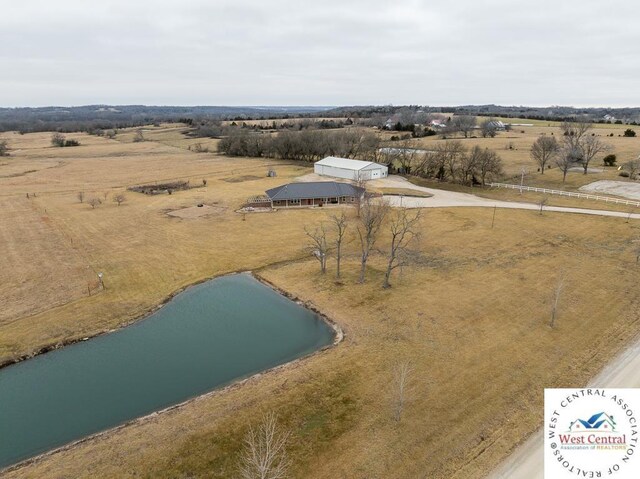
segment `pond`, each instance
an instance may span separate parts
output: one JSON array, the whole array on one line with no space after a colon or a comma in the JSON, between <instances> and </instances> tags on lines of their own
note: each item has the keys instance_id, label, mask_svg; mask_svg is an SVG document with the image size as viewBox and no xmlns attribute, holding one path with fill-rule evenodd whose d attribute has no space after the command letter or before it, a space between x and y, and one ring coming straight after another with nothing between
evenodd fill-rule
<instances>
[{"instance_id":1,"label":"pond","mask_svg":"<svg viewBox=\"0 0 640 479\"><path fill-rule=\"evenodd\" d=\"M333 329L316 314L295 303L245 273L219 278L188 288L146 319L123 329L32 358L0 370L0 468L4 467L81 438L186 400L256 373L301 357L332 343L335 336Z\"/></svg>"}]
</instances>

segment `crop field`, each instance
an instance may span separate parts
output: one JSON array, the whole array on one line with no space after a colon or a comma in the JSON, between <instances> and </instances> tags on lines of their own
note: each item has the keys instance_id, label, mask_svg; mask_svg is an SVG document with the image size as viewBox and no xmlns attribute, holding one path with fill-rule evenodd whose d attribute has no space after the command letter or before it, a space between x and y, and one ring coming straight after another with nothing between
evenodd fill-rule
<instances>
[{"instance_id":1,"label":"crop field","mask_svg":"<svg viewBox=\"0 0 640 479\"><path fill-rule=\"evenodd\" d=\"M342 281L335 281L333 257L324 276L309 254L304 228L326 223L338 207L238 214L246 198L310 172L311 167L270 159L227 158L213 153L196 153L187 148L198 142L214 147L216 141L186 138L182 126L165 124L144 129L145 142L133 143L134 130L123 130L113 140L75 133L82 147L51 148L48 134L0 134L9 141L12 156L0 159L0 244L5 253L0 258L0 362L6 362L54 346L129 324L187 285L232 271L251 270L290 294L314 305L342 327L346 338L339 345L284 368L259 375L242 384L113 431L5 473L7 478L122 477L126 478L237 477L239 455L246 430L270 410L277 413L281 427L291 430L290 453L293 476L303 478L482 478L541 423L543 387L581 387L640 332L636 254L640 223L626 219L502 209L493 223L491 208L430 209L422 214L412 263L393 274L391 289L381 289L389 232L385 224L363 285L357 284L358 254L354 209L346 208L350 221ZM522 132L503 133L493 139L461 140L497 149L514 175L526 163L531 143L546 127L537 125ZM401 362L410 366L405 408L399 421L393 418L393 370ZM147 195L126 191L127 186L187 180L195 187L168 195ZM621 160L638 154L640 138L609 138ZM554 286L562 274L565 280L556 326L549 326ZM583 175L570 174L571 187L583 185ZM612 170L588 179L618 179ZM105 289L96 287L96 272L103 272ZM543 179L558 187L553 168ZM197 204L206 205L207 214L193 214ZM119 193L127 196L119 207L112 199ZM275 169L278 177L267 178L268 169ZM94 197L101 200L93 209L88 202ZM509 141L517 145L516 150L504 150ZM424 144L445 140L426 138Z\"/></svg>"}]
</instances>

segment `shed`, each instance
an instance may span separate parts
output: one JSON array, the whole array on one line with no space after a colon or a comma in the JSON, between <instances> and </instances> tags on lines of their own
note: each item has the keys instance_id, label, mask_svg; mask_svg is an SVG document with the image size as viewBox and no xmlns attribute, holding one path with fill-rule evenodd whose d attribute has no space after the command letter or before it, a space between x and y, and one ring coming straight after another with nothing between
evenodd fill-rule
<instances>
[{"instance_id":1,"label":"shed","mask_svg":"<svg viewBox=\"0 0 640 479\"><path fill-rule=\"evenodd\" d=\"M314 172L320 175L346 179L354 181L377 179L387 177L388 173L388 167L384 165L372 162L335 157L327 157L315 163L314 168Z\"/></svg>"}]
</instances>

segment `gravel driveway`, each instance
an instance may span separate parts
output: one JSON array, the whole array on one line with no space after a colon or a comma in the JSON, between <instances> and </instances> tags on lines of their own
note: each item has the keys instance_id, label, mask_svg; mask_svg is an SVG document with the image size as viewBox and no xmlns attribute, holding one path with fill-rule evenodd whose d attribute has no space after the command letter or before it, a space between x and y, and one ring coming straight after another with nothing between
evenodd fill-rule
<instances>
[{"instance_id":1,"label":"gravel driveway","mask_svg":"<svg viewBox=\"0 0 640 479\"><path fill-rule=\"evenodd\" d=\"M411 183L403 177L395 175L391 175L385 178L368 181L369 185L378 188L395 188L410 189L425 192L433 195L427 198L387 195L383 196L392 207L428 208L445 207L493 207L513 209L532 210L539 210L539 205L534 203L493 200L469 194L418 186ZM640 214L636 213L630 215L624 212L578 208L569 207L545 206L543 211L583 214L625 218L640 219ZM295 181L302 182L325 181L342 181L338 179L313 173L298 177Z\"/></svg>"}]
</instances>

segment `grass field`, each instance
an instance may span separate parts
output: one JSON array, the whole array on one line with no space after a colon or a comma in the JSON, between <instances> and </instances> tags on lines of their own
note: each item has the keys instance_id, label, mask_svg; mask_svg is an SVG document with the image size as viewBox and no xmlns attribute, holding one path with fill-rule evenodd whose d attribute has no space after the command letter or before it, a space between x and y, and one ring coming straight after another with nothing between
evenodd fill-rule
<instances>
[{"instance_id":1,"label":"grass field","mask_svg":"<svg viewBox=\"0 0 640 479\"><path fill-rule=\"evenodd\" d=\"M252 269L279 287L315 305L340 324L346 335L341 345L283 369L251 379L247 383L94 439L6 474L9 478L118 477L234 477L244 432L266 411L277 411L282 425L292 430L293 477L481 478L541 422L543 387L583 386L611 357L640 332L634 242L640 232L640 224L619 219L510 210L501 210L492 229L492 210L459 208L425 211L420 226L421 235L414 263L392 279L393 288L382 291L383 258L376 253L371 261L366 285L356 285L357 247L352 223L342 283L334 281L332 261L325 277L305 252L304 226L320 224L335 209L297 210L241 215L235 212L245 199L311 170L274 160L232 159L186 150L190 143L171 125L145 129L146 143L131 143L133 132L124 132L113 140L74 134L84 146L58 149L48 146L49 134L1 135L9 140L13 155L0 163L0 241L9 254L0 267L0 354L0 360L7 361L55 345L127 324L188 284L232 271ZM131 185L181 179L200 185L204 177L208 185L168 195L149 196L127 192L127 201L118 207L109 199ZM390 385L395 364L408 361L411 365L408 401L401 421L392 420ZM567 278L556 329L548 327L553 286L561 271ZM165 213L198 204L215 205L217 213L201 218L175 218ZM98 270L104 273L106 289L88 296L85 289ZM108 199L95 209L77 200L78 191ZM383 250L388 244L386 231L377 246ZM277 178L266 178L268 168L276 168Z\"/></svg>"}]
</instances>

